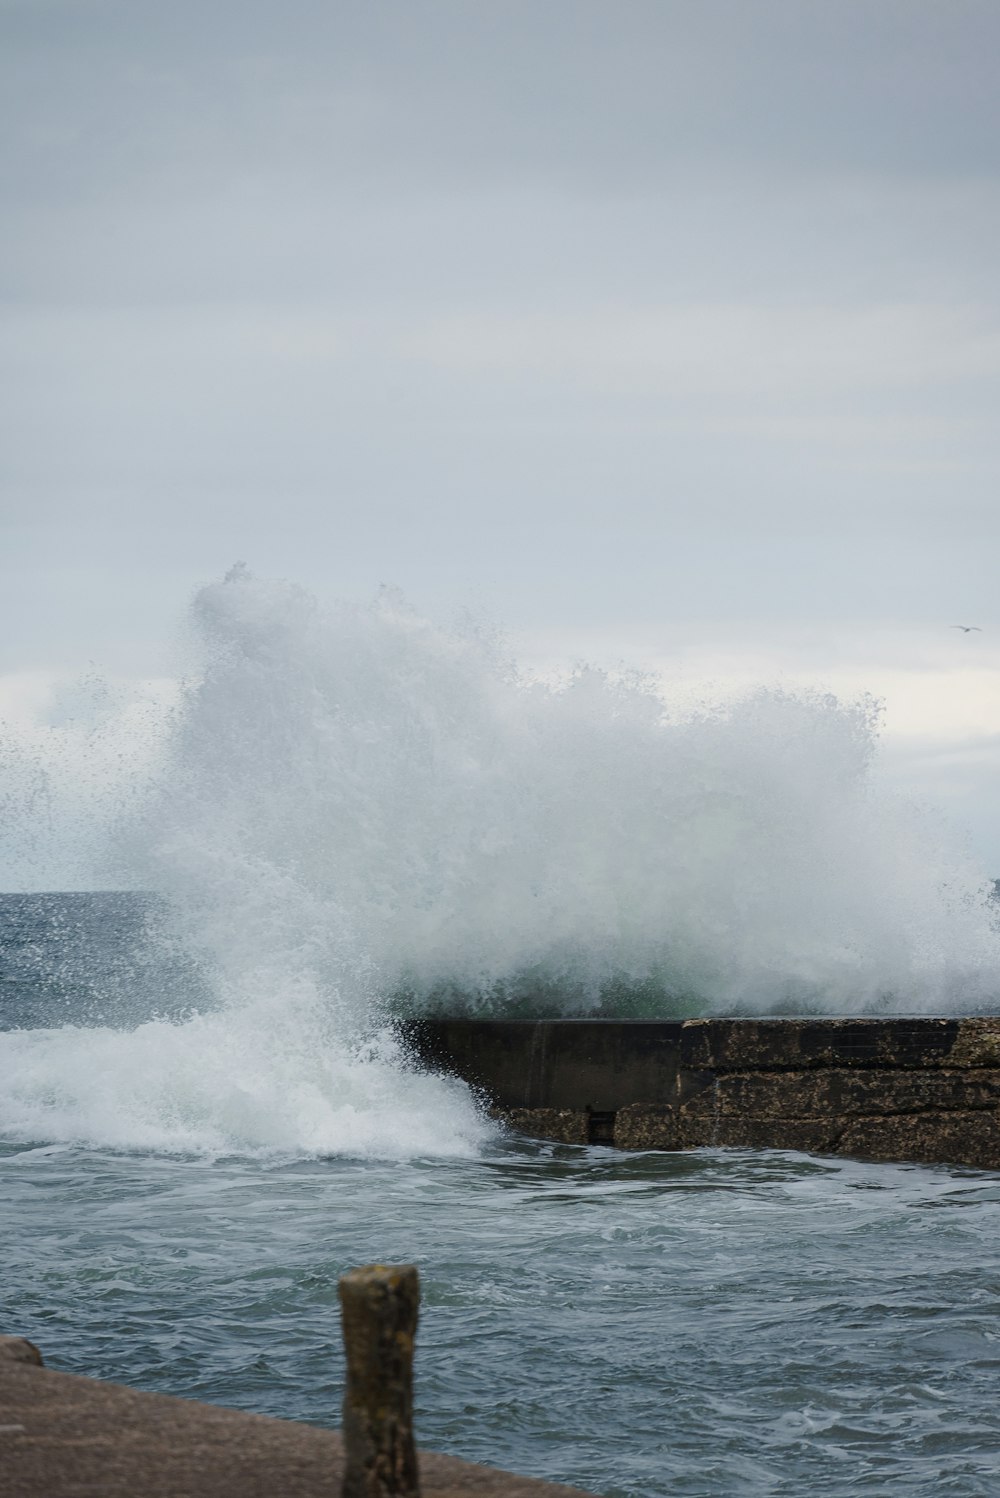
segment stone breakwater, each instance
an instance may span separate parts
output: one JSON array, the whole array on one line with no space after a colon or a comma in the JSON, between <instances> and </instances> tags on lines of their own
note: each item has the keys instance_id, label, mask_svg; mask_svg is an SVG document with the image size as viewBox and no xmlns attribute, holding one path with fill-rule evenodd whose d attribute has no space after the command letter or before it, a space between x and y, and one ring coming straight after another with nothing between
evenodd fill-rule
<instances>
[{"instance_id":1,"label":"stone breakwater","mask_svg":"<svg viewBox=\"0 0 1000 1498\"><path fill-rule=\"evenodd\" d=\"M703 1019L684 1021L571 1020L567 1021L425 1020L412 1027L411 1041L423 1061L459 1075L483 1093L495 1114L526 1133L567 1143L606 1143L622 1149L682 1149L713 1146L789 1149L875 1160L957 1164L1000 1170L1000 1017L957 1019Z\"/></svg>"}]
</instances>

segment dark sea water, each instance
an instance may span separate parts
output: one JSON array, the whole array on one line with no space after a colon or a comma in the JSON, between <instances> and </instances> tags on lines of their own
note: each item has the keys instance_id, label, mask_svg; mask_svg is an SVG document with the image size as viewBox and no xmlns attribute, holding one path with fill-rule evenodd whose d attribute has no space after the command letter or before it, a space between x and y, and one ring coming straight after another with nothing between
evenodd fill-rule
<instances>
[{"instance_id":1,"label":"dark sea water","mask_svg":"<svg viewBox=\"0 0 1000 1498\"><path fill-rule=\"evenodd\" d=\"M124 1027L157 1014L178 1018L209 1001L194 962L162 941L156 941L158 904L153 897L128 890L79 893L0 894L0 1024L5 1030L49 1028L70 1025Z\"/></svg>"},{"instance_id":2,"label":"dark sea water","mask_svg":"<svg viewBox=\"0 0 1000 1498\"><path fill-rule=\"evenodd\" d=\"M611 1495L978 1495L1000 1492L1000 1180L977 1171L863 1164L774 1152L621 1153L532 1142L468 1122L466 1099L448 1091L391 1094L393 1071L373 1073L387 1092L361 1131L362 1104L304 1094L280 1126L260 1117L280 1097L244 1027L198 1029L190 1017L209 992L191 961L157 936L156 905L138 895L8 896L0 899L0 1215L3 1258L0 1327L38 1342L51 1366L264 1413L338 1425L343 1376L335 1286L344 1269L377 1259L418 1263L424 1288L418 1351L418 1432L423 1445ZM341 1149L288 1134L333 1121L347 1132ZM440 1137L423 1121L403 1148L410 1117L440 1099ZM206 1103L207 1078L236 1078L220 1113ZM355 1074L332 1070L324 1083L336 1094ZM205 1074L205 1046L230 1047Z\"/></svg>"}]
</instances>

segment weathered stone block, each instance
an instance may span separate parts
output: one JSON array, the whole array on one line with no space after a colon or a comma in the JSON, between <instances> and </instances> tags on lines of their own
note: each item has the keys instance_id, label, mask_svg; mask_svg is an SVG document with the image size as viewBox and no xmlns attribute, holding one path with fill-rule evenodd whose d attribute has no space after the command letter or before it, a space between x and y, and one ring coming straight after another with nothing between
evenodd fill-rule
<instances>
[{"instance_id":1,"label":"weathered stone block","mask_svg":"<svg viewBox=\"0 0 1000 1498\"><path fill-rule=\"evenodd\" d=\"M589 1140L589 1116L586 1110L576 1110L545 1108L510 1108L494 1110L494 1115L513 1128L533 1136L567 1144L586 1144Z\"/></svg>"},{"instance_id":2,"label":"weathered stone block","mask_svg":"<svg viewBox=\"0 0 1000 1498\"><path fill-rule=\"evenodd\" d=\"M613 1141L615 1147L625 1150L675 1150L687 1147L677 1110L669 1105L654 1105L634 1104L621 1109L615 1115Z\"/></svg>"},{"instance_id":3,"label":"weathered stone block","mask_svg":"<svg viewBox=\"0 0 1000 1498\"><path fill-rule=\"evenodd\" d=\"M958 1033L948 1058L948 1065L955 1067L989 1067L1000 1068L1000 1018L994 1017L967 1018L959 1022Z\"/></svg>"},{"instance_id":4,"label":"weathered stone block","mask_svg":"<svg viewBox=\"0 0 1000 1498\"><path fill-rule=\"evenodd\" d=\"M959 1164L990 1170L1000 1169L1000 1128L994 1114L977 1111L972 1113L912 1114L889 1117L853 1119L847 1122L836 1144L836 1153L875 1160Z\"/></svg>"},{"instance_id":5,"label":"weathered stone block","mask_svg":"<svg viewBox=\"0 0 1000 1498\"><path fill-rule=\"evenodd\" d=\"M696 1094L686 1103L684 1112L693 1116L738 1114L780 1120L785 1118L871 1116L923 1111L963 1111L994 1108L1000 1105L1000 1071L933 1068L927 1070L819 1068L800 1072L719 1073L713 1086Z\"/></svg>"},{"instance_id":6,"label":"weathered stone block","mask_svg":"<svg viewBox=\"0 0 1000 1498\"><path fill-rule=\"evenodd\" d=\"M835 1153L840 1131L837 1120L788 1118L781 1120L747 1117L734 1114L725 1117L684 1121L690 1147L705 1146L762 1149L785 1149L821 1154Z\"/></svg>"},{"instance_id":7,"label":"weathered stone block","mask_svg":"<svg viewBox=\"0 0 1000 1498\"><path fill-rule=\"evenodd\" d=\"M832 1066L913 1068L940 1064L946 1060L958 1033L958 1020L921 1018L909 1020L853 1019L824 1020L798 1019L713 1019L685 1021L681 1036L681 1067L714 1070L776 1070Z\"/></svg>"}]
</instances>

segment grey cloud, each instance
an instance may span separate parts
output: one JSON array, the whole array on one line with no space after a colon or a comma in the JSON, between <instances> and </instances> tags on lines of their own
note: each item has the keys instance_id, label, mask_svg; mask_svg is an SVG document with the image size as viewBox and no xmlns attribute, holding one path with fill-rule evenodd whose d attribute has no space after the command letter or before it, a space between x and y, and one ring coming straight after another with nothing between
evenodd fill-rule
<instances>
[{"instance_id":1,"label":"grey cloud","mask_svg":"<svg viewBox=\"0 0 1000 1498\"><path fill-rule=\"evenodd\" d=\"M599 0L511 0L485 7L460 0L329 5L319 1L165 6L146 0L6 7L8 98L23 145L12 170L23 180L44 177L61 193L152 189L171 196L240 169L252 177L274 165L317 186L382 181L403 192L415 182L461 184L529 179L609 192L663 187L677 163L723 164L727 174L760 168L923 173L947 170L959 158L968 172L995 170L999 146L993 61L1000 38L1000 15L988 0L879 0L769 0L702 0L696 5L639 0L611 9Z\"/></svg>"},{"instance_id":2,"label":"grey cloud","mask_svg":"<svg viewBox=\"0 0 1000 1498\"><path fill-rule=\"evenodd\" d=\"M109 205L82 204L71 210L61 200L16 209L0 257L8 297L57 305L162 302L316 303L346 310L402 307L414 302L440 306L553 307L600 303L756 298L835 305L866 299L992 300L995 290L994 245L1000 236L1000 194L990 182L825 182L786 188L720 190L702 182L666 199L630 199L614 206L521 190L402 198L385 195L357 201L334 192L300 193L280 179L252 185L238 182L219 192L194 191L181 202L124 197Z\"/></svg>"},{"instance_id":3,"label":"grey cloud","mask_svg":"<svg viewBox=\"0 0 1000 1498\"><path fill-rule=\"evenodd\" d=\"M1000 40L1000 12L986 0L839 0L702 0L698 5L639 0L612 9L598 0L508 0L498 5L373 0L365 5L231 3L162 5L148 0L9 0L0 10L0 158L7 224L0 259L7 297L57 303L269 299L398 304L412 297L509 303L628 295L639 285L667 298L759 294L840 299L869 295L989 296L1000 210L996 180L1000 114L992 69Z\"/></svg>"},{"instance_id":4,"label":"grey cloud","mask_svg":"<svg viewBox=\"0 0 1000 1498\"><path fill-rule=\"evenodd\" d=\"M244 556L257 571L291 574L325 594L396 582L432 612L471 602L536 635L637 640L663 654L726 637L768 652L786 632L824 663L837 642L905 624L930 631L968 613L987 627L995 617L1000 200L997 177L1000 11L991 0L521 0L271 4L262 0L0 0L0 142L6 215L0 262L6 301L0 377L4 462L4 667L101 660L126 672L168 671L164 644L193 586Z\"/></svg>"}]
</instances>

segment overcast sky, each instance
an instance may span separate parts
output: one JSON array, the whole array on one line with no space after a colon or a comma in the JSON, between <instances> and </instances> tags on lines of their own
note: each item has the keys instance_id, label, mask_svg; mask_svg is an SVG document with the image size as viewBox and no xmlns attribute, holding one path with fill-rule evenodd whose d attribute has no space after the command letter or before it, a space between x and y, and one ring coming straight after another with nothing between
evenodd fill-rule
<instances>
[{"instance_id":1,"label":"overcast sky","mask_svg":"<svg viewBox=\"0 0 1000 1498\"><path fill-rule=\"evenodd\" d=\"M436 617L467 606L501 621L531 662L634 660L692 688L778 680L885 697L885 771L919 797L948 809L1000 875L1000 614L995 604L998 531L1000 7L994 0L237 0L0 0L3 333L0 348L3 435L0 708L21 724L44 720L66 683L87 672L135 683L174 675L179 624L193 589L243 558L255 571L297 579L324 596L369 596L386 581Z\"/></svg>"}]
</instances>

